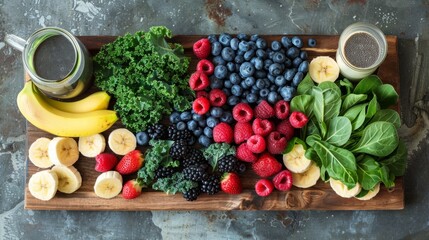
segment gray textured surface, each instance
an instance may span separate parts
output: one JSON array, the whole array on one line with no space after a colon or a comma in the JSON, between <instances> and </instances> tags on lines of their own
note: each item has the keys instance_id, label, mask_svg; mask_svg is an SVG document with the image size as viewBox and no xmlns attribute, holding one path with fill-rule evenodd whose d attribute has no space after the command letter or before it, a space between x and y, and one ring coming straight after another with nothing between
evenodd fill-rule
<instances>
[{"instance_id":1,"label":"gray textured surface","mask_svg":"<svg viewBox=\"0 0 429 240\"><path fill-rule=\"evenodd\" d=\"M219 239L369 239L429 239L429 186L427 182L429 175L429 144L428 140L429 120L428 39L429 1L376 0L334 0L272 1L173 1L153 0L149 1L107 0L88 1L20 0L0 0L0 107L1 111L0 118L0 239ZM339 34L348 25L357 21L366 21L376 24L387 34L399 35L399 44L401 79L401 115L404 122L400 136L406 139L409 150L409 167L405 177L406 208L402 211L295 211L273 212L81 212L55 211L30 211L23 208L25 177L25 123L16 106L15 99L23 84L21 55L5 44L3 39L7 32L27 37L38 28L46 26L58 26L69 30L76 35L118 35L147 28L153 25L166 25L176 34L203 34L227 32L234 33L240 32L266 34Z\"/></svg>"}]
</instances>

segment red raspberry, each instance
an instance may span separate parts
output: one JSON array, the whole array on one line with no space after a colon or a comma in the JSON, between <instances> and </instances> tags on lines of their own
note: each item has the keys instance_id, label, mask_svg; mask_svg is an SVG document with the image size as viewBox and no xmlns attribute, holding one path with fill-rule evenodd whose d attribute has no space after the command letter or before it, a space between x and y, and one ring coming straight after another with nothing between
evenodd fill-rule
<instances>
[{"instance_id":1,"label":"red raspberry","mask_svg":"<svg viewBox=\"0 0 429 240\"><path fill-rule=\"evenodd\" d=\"M240 103L236 105L235 105L233 109L233 118L238 122L249 122L253 117L253 111L251 107L248 104L244 103Z\"/></svg>"},{"instance_id":2,"label":"red raspberry","mask_svg":"<svg viewBox=\"0 0 429 240\"><path fill-rule=\"evenodd\" d=\"M206 38L202 38L193 44L193 51L196 57L202 59L206 58L210 55L211 51L211 46L210 41Z\"/></svg>"},{"instance_id":3,"label":"red raspberry","mask_svg":"<svg viewBox=\"0 0 429 240\"><path fill-rule=\"evenodd\" d=\"M261 155L257 161L252 163L252 168L255 173L262 178L269 177L276 174L281 171L282 167L282 164L277 161L272 155L268 153L265 153Z\"/></svg>"},{"instance_id":4,"label":"red raspberry","mask_svg":"<svg viewBox=\"0 0 429 240\"><path fill-rule=\"evenodd\" d=\"M276 131L270 133L267 139L267 148L269 153L274 154L281 154L284 150L286 148L287 142L286 138Z\"/></svg>"},{"instance_id":5,"label":"red raspberry","mask_svg":"<svg viewBox=\"0 0 429 240\"><path fill-rule=\"evenodd\" d=\"M254 162L258 159L256 154L249 150L246 143L243 143L239 145L236 151L236 157L240 160L246 162Z\"/></svg>"},{"instance_id":6,"label":"red raspberry","mask_svg":"<svg viewBox=\"0 0 429 240\"><path fill-rule=\"evenodd\" d=\"M234 127L234 140L236 144L239 144L246 141L247 140L253 135L252 126L249 122L237 122L235 126Z\"/></svg>"},{"instance_id":7,"label":"red raspberry","mask_svg":"<svg viewBox=\"0 0 429 240\"><path fill-rule=\"evenodd\" d=\"M206 59L201 59L197 64L196 70L198 71L202 71L203 72L208 76L212 75L214 71L214 66L212 62Z\"/></svg>"},{"instance_id":8,"label":"red raspberry","mask_svg":"<svg viewBox=\"0 0 429 240\"><path fill-rule=\"evenodd\" d=\"M272 122L266 119L263 119L257 118L253 121L252 128L254 133L258 135L260 135L264 137L271 133L274 129L274 126Z\"/></svg>"},{"instance_id":9,"label":"red raspberry","mask_svg":"<svg viewBox=\"0 0 429 240\"><path fill-rule=\"evenodd\" d=\"M261 179L257 181L255 185L255 190L258 195L262 197L265 197L271 194L274 188L273 184L270 180L266 179Z\"/></svg>"},{"instance_id":10,"label":"red raspberry","mask_svg":"<svg viewBox=\"0 0 429 240\"><path fill-rule=\"evenodd\" d=\"M262 153L266 148L266 144L265 140L262 136L258 135L253 135L246 141L248 149L254 153Z\"/></svg>"},{"instance_id":11,"label":"red raspberry","mask_svg":"<svg viewBox=\"0 0 429 240\"><path fill-rule=\"evenodd\" d=\"M265 119L273 117L275 114L273 107L267 102L268 101L262 100L254 109L256 119L257 118Z\"/></svg>"},{"instance_id":12,"label":"red raspberry","mask_svg":"<svg viewBox=\"0 0 429 240\"><path fill-rule=\"evenodd\" d=\"M213 128L213 138L216 143L221 143L223 142L228 143L230 144L233 140L233 131L231 127L231 126L224 122L220 123Z\"/></svg>"},{"instance_id":13,"label":"red raspberry","mask_svg":"<svg viewBox=\"0 0 429 240\"><path fill-rule=\"evenodd\" d=\"M292 112L289 118L289 121L291 125L295 128L301 128L305 126L307 124L308 120L307 116L304 113L296 111L297 112Z\"/></svg>"},{"instance_id":14,"label":"red raspberry","mask_svg":"<svg viewBox=\"0 0 429 240\"><path fill-rule=\"evenodd\" d=\"M212 106L219 107L223 106L226 102L227 101L227 97L225 93L220 89L212 89L209 94L209 96L210 102Z\"/></svg>"},{"instance_id":15,"label":"red raspberry","mask_svg":"<svg viewBox=\"0 0 429 240\"><path fill-rule=\"evenodd\" d=\"M288 141L295 135L295 129L291 124L288 119L286 119L277 124L276 129L278 132L285 136L287 142Z\"/></svg>"},{"instance_id":16,"label":"red raspberry","mask_svg":"<svg viewBox=\"0 0 429 240\"><path fill-rule=\"evenodd\" d=\"M210 81L206 74L204 72L200 71L195 71L190 77L189 81L189 85L192 90L197 91L203 90L206 88L210 85Z\"/></svg>"},{"instance_id":17,"label":"red raspberry","mask_svg":"<svg viewBox=\"0 0 429 240\"><path fill-rule=\"evenodd\" d=\"M284 170L280 172L273 178L273 183L275 188L281 191L287 191L291 189L293 181L291 172L287 170Z\"/></svg>"},{"instance_id":18,"label":"red raspberry","mask_svg":"<svg viewBox=\"0 0 429 240\"><path fill-rule=\"evenodd\" d=\"M208 112L210 108L210 103L208 99L204 97L198 97L198 98L194 100L193 104L193 108L194 112L200 115L202 115Z\"/></svg>"},{"instance_id":19,"label":"red raspberry","mask_svg":"<svg viewBox=\"0 0 429 240\"><path fill-rule=\"evenodd\" d=\"M287 118L289 115L290 110L290 106L288 102L283 100L281 100L277 102L274 107L276 117L279 119L287 119Z\"/></svg>"},{"instance_id":20,"label":"red raspberry","mask_svg":"<svg viewBox=\"0 0 429 240\"><path fill-rule=\"evenodd\" d=\"M203 97L207 98L208 100L209 98L209 93L205 91L201 90L203 91L197 91L196 94L196 98Z\"/></svg>"}]
</instances>

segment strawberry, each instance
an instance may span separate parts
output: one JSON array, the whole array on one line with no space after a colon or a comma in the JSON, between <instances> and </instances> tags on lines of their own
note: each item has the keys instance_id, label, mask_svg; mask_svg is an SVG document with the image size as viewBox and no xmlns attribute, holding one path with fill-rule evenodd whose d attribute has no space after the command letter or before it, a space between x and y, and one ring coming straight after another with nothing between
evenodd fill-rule
<instances>
[{"instance_id":1,"label":"strawberry","mask_svg":"<svg viewBox=\"0 0 429 240\"><path fill-rule=\"evenodd\" d=\"M274 187L279 190L282 191L287 191L291 189L292 187L292 183L293 181L291 172L287 170L284 170L280 172L273 178Z\"/></svg>"},{"instance_id":2,"label":"strawberry","mask_svg":"<svg viewBox=\"0 0 429 240\"><path fill-rule=\"evenodd\" d=\"M288 115L289 117L290 106L288 102L284 100L280 100L275 104L274 108L276 117L279 119L287 119Z\"/></svg>"},{"instance_id":3,"label":"strawberry","mask_svg":"<svg viewBox=\"0 0 429 240\"><path fill-rule=\"evenodd\" d=\"M213 128L213 140L217 143L225 142L226 143L231 143L233 140L234 134L233 136L233 131L231 126L224 122L222 122L218 124Z\"/></svg>"},{"instance_id":4,"label":"strawberry","mask_svg":"<svg viewBox=\"0 0 429 240\"><path fill-rule=\"evenodd\" d=\"M226 103L227 99L227 95L220 89L212 89L209 94L209 99L212 106L219 107L223 106Z\"/></svg>"},{"instance_id":5,"label":"strawberry","mask_svg":"<svg viewBox=\"0 0 429 240\"><path fill-rule=\"evenodd\" d=\"M252 128L254 133L260 135L264 137L267 136L273 131L274 127L272 122L266 119L257 118L253 121L252 126Z\"/></svg>"},{"instance_id":6,"label":"strawberry","mask_svg":"<svg viewBox=\"0 0 429 240\"><path fill-rule=\"evenodd\" d=\"M243 142L245 143L240 144L237 149L236 152L236 157L240 160L246 162L254 162L258 159L256 154L249 150L248 146L247 148L247 143Z\"/></svg>"},{"instance_id":7,"label":"strawberry","mask_svg":"<svg viewBox=\"0 0 429 240\"><path fill-rule=\"evenodd\" d=\"M270 134L267 139L267 148L269 153L274 154L281 154L284 150L286 148L287 142L286 138L276 131L275 131L271 133Z\"/></svg>"},{"instance_id":8,"label":"strawberry","mask_svg":"<svg viewBox=\"0 0 429 240\"><path fill-rule=\"evenodd\" d=\"M192 106L195 113L200 114L198 115L203 115L209 111L210 107L210 101L205 97L202 96L195 99Z\"/></svg>"},{"instance_id":9,"label":"strawberry","mask_svg":"<svg viewBox=\"0 0 429 240\"><path fill-rule=\"evenodd\" d=\"M246 143L249 150L254 153L262 153L266 148L266 143L264 138L260 135L253 135L248 139Z\"/></svg>"},{"instance_id":10,"label":"strawberry","mask_svg":"<svg viewBox=\"0 0 429 240\"><path fill-rule=\"evenodd\" d=\"M239 176L235 173L224 173L221 179L221 190L226 193L231 194L240 194L242 191L242 185Z\"/></svg>"},{"instance_id":11,"label":"strawberry","mask_svg":"<svg viewBox=\"0 0 429 240\"><path fill-rule=\"evenodd\" d=\"M206 38L202 38L193 44L193 51L196 57L201 59L205 59L206 58L210 55L211 51L211 45L210 41Z\"/></svg>"},{"instance_id":12,"label":"strawberry","mask_svg":"<svg viewBox=\"0 0 429 240\"><path fill-rule=\"evenodd\" d=\"M273 184L270 180L266 179L261 179L257 181L255 185L255 190L258 195L262 197L265 197L271 194L274 188Z\"/></svg>"},{"instance_id":13,"label":"strawberry","mask_svg":"<svg viewBox=\"0 0 429 240\"><path fill-rule=\"evenodd\" d=\"M275 114L273 107L265 100L262 100L254 109L255 116L256 118L267 119L273 117Z\"/></svg>"},{"instance_id":14,"label":"strawberry","mask_svg":"<svg viewBox=\"0 0 429 240\"><path fill-rule=\"evenodd\" d=\"M289 120L287 119L286 119L277 124L276 129L278 132L285 136L287 142L288 141L295 135L295 128L291 125Z\"/></svg>"},{"instance_id":15,"label":"strawberry","mask_svg":"<svg viewBox=\"0 0 429 240\"><path fill-rule=\"evenodd\" d=\"M127 181L124 185L122 189L122 197L125 199L132 199L137 197L141 195L142 187L135 179L133 179L128 181Z\"/></svg>"},{"instance_id":16,"label":"strawberry","mask_svg":"<svg viewBox=\"0 0 429 240\"><path fill-rule=\"evenodd\" d=\"M119 162L116 166L115 170L119 172L120 174L125 175L137 172L142 166L144 161L144 159L143 155L140 150L133 150L125 155Z\"/></svg>"},{"instance_id":17,"label":"strawberry","mask_svg":"<svg viewBox=\"0 0 429 240\"><path fill-rule=\"evenodd\" d=\"M280 172L282 168L282 164L277 161L271 154L267 153L263 154L262 154L256 162L252 163L252 168L255 173L262 178L269 177Z\"/></svg>"},{"instance_id":18,"label":"strawberry","mask_svg":"<svg viewBox=\"0 0 429 240\"><path fill-rule=\"evenodd\" d=\"M203 72L208 76L212 75L214 71L214 66L212 62L206 59L201 59L197 64L196 70L198 71L202 71Z\"/></svg>"},{"instance_id":19,"label":"strawberry","mask_svg":"<svg viewBox=\"0 0 429 240\"><path fill-rule=\"evenodd\" d=\"M96 163L95 168L96 171L99 172L106 172L111 170L115 168L115 167L118 162L117 156L111 153L99 153L95 158Z\"/></svg>"},{"instance_id":20,"label":"strawberry","mask_svg":"<svg viewBox=\"0 0 429 240\"><path fill-rule=\"evenodd\" d=\"M240 103L236 105L235 105L233 109L233 118L238 122L250 122L253 117L254 113L252 109L248 104L244 103Z\"/></svg>"},{"instance_id":21,"label":"strawberry","mask_svg":"<svg viewBox=\"0 0 429 240\"><path fill-rule=\"evenodd\" d=\"M295 128L302 128L307 124L308 120L308 118L304 113L296 111L297 112L292 112L289 118L289 121L291 125Z\"/></svg>"},{"instance_id":22,"label":"strawberry","mask_svg":"<svg viewBox=\"0 0 429 240\"><path fill-rule=\"evenodd\" d=\"M234 140L236 144L239 144L246 141L247 140L253 135L252 126L249 122L237 122L234 127Z\"/></svg>"},{"instance_id":23,"label":"strawberry","mask_svg":"<svg viewBox=\"0 0 429 240\"><path fill-rule=\"evenodd\" d=\"M196 71L190 76L189 81L189 85L192 90L197 91L203 90L209 86L210 85L210 81L206 74L204 72L200 71Z\"/></svg>"}]
</instances>

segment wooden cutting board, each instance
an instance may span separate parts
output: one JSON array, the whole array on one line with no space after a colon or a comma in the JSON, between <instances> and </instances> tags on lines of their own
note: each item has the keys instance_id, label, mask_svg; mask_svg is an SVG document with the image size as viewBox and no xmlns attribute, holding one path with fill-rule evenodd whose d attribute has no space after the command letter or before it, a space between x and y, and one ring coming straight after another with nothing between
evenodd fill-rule
<instances>
[{"instance_id":1,"label":"wooden cutting board","mask_svg":"<svg viewBox=\"0 0 429 240\"><path fill-rule=\"evenodd\" d=\"M393 189L387 189L382 187L379 193L374 199L367 201L362 201L355 199L348 199L342 198L335 194L328 184L320 181L314 187L307 189L301 189L294 187L289 191L285 192L275 191L268 197L259 197L254 190L254 185L258 178L250 169L241 177L244 189L240 195L228 195L221 192L215 195L209 196L205 194L201 194L197 201L189 202L184 199L181 194L171 195L146 189L140 197L132 200L126 200L119 196L109 200L98 198L93 191L93 186L99 173L94 170L95 160L81 156L75 166L80 171L83 180L82 187L76 192L69 195L58 192L51 201L41 201L33 197L28 190L28 178L40 169L27 160L27 182L25 190L25 208L36 210L77 210L100 211L104 210L123 211L170 210L396 210L404 208L404 193L403 178L398 178ZM387 58L378 70L379 77L386 83L391 83L399 93L400 78L396 36L387 36L388 48ZM305 43L311 37L317 40L317 48L307 48L310 59L320 55L328 55L334 58L336 51L339 36L311 36L307 35L302 37ZM80 39L93 55L105 44L113 41L117 37L111 36L81 36ZM195 69L197 60L192 56L192 44L203 36L189 36L180 35L173 37L172 41L184 45L186 55L192 58L190 73ZM52 138L52 135L40 130L28 123L27 128L27 147L38 138L43 136ZM267 41L280 40L280 35L263 36ZM118 122L109 130L103 133L106 138L111 130L123 126Z\"/></svg>"}]
</instances>

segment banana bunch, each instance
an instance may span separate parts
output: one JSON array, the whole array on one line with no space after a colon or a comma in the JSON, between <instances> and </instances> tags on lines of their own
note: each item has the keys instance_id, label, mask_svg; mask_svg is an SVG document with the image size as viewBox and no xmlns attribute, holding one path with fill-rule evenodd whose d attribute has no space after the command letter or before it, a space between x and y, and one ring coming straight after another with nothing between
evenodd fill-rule
<instances>
[{"instance_id":1,"label":"banana bunch","mask_svg":"<svg viewBox=\"0 0 429 240\"><path fill-rule=\"evenodd\" d=\"M31 81L27 81L17 97L17 104L20 111L27 120L39 129L58 136L65 137L76 137L87 136L103 132L111 127L118 119L115 111L107 110L110 98L106 92L97 92L81 100L73 102L63 102L50 99L42 94L34 85Z\"/></svg>"}]
</instances>

